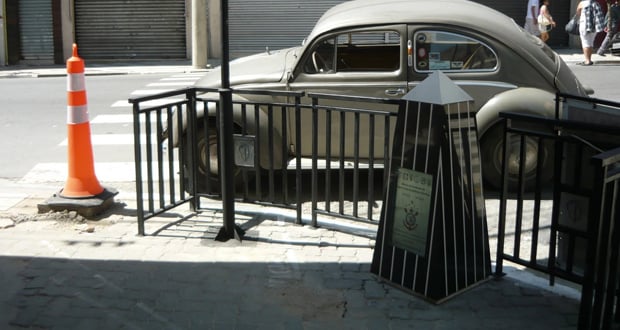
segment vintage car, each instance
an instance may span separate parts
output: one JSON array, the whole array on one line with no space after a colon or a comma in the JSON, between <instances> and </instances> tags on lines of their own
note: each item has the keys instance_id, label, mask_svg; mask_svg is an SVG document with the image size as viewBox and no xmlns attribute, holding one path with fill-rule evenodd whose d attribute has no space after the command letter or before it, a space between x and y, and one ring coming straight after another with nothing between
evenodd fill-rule
<instances>
[{"instance_id":1,"label":"vintage car","mask_svg":"<svg viewBox=\"0 0 620 330\"><path fill-rule=\"evenodd\" d=\"M383 98L401 98L434 71L440 70L474 99L483 165L483 175L486 181L497 187L500 183L503 143L503 129L498 123L498 112L515 112L548 116L555 115L555 92L584 96L594 93L591 89L583 86L562 59L541 40L527 33L509 17L484 5L464 0L355 0L336 5L324 14L300 46L240 58L230 62L230 87L235 89L298 91ZM199 167L203 173L208 168L217 173L217 164L206 165L207 153L211 152L212 161L216 155L213 144L218 139L201 136L198 143L200 148ZM535 175L538 144L527 139L525 179L530 180ZM205 74L196 84L197 87L219 88L221 84L221 71L217 68ZM510 178L516 177L519 154L513 146L510 150ZM234 99L249 102L266 102L265 96L236 95ZM542 150L544 171L551 171L551 151ZM215 110L200 111L199 116L215 116ZM235 108L235 123L240 120L239 109ZM276 157L293 157L292 152L288 155L276 152ZM300 150L311 150L301 145Z\"/></svg>"}]
</instances>

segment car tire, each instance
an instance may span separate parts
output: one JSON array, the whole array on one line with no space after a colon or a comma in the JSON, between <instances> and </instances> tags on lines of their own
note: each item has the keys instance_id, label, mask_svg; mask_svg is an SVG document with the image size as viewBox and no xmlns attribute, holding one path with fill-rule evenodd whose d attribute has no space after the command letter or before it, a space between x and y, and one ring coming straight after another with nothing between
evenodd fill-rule
<instances>
[{"instance_id":1,"label":"car tire","mask_svg":"<svg viewBox=\"0 0 620 330\"><path fill-rule=\"evenodd\" d=\"M488 188L498 190L502 188L502 171L503 155L504 133L502 125L496 124L487 131L482 138L480 144L482 165L482 172L483 178ZM536 186L538 154L538 140L530 137L525 138L526 150L526 156L523 187L525 191L533 191ZM519 135L514 135L514 138L510 137L510 142L508 160L508 191L515 192L518 187L519 167L520 157L519 153L521 141ZM553 173L553 144L551 140L547 140L543 142L542 159L540 163L542 166L539 173L541 186L543 186L551 181Z\"/></svg>"},{"instance_id":2,"label":"car tire","mask_svg":"<svg viewBox=\"0 0 620 330\"><path fill-rule=\"evenodd\" d=\"M197 165L196 180L197 192L205 194L219 194L221 191L221 179L219 171L220 163L219 164L218 143L219 139L218 132L214 123L209 121L206 135L203 123L199 124L196 131ZM184 164L186 172L186 186L190 192L193 183L189 178L190 156L190 152L185 152L184 157ZM233 163L235 185L239 184L240 179L240 170Z\"/></svg>"}]
</instances>

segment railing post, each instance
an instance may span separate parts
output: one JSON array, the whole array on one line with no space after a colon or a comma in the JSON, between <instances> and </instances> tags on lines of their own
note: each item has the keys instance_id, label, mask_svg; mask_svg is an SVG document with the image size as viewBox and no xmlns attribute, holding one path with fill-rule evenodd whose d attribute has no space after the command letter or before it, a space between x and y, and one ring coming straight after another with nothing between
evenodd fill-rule
<instances>
[{"instance_id":1,"label":"railing post","mask_svg":"<svg viewBox=\"0 0 620 330\"><path fill-rule=\"evenodd\" d=\"M197 130L196 101L196 90L193 88L186 91L186 99L188 100L187 109L187 125L186 132L187 140L182 143L187 143L188 147L184 149L189 152L189 164L191 164L189 170L189 176L191 198L190 203L191 210L194 212L200 208L198 190L198 168L197 164L198 154L196 142L198 134Z\"/></svg>"},{"instance_id":2,"label":"railing post","mask_svg":"<svg viewBox=\"0 0 620 330\"><path fill-rule=\"evenodd\" d=\"M145 232L144 223L144 207L142 199L143 192L142 185L142 178L141 165L142 161L141 152L140 129L140 106L139 102L133 102L133 117L134 151L135 176L137 209L138 231L138 235L144 236Z\"/></svg>"},{"instance_id":3,"label":"railing post","mask_svg":"<svg viewBox=\"0 0 620 330\"><path fill-rule=\"evenodd\" d=\"M505 235L506 209L506 201L508 197L508 180L507 165L509 152L507 148L509 144L510 135L507 131L509 126L509 119L503 118L504 126L503 156L502 167L502 181L499 201L500 201L499 209L497 243L495 276L497 277L506 275L503 272L503 259Z\"/></svg>"},{"instance_id":4,"label":"railing post","mask_svg":"<svg viewBox=\"0 0 620 330\"><path fill-rule=\"evenodd\" d=\"M295 98L295 136L296 146L297 146L295 150L296 162L296 211L297 215L295 223L298 224L302 224L302 205L301 201L302 187L302 180L301 157L302 152L301 149L302 140L301 127L301 96L297 95Z\"/></svg>"}]
</instances>

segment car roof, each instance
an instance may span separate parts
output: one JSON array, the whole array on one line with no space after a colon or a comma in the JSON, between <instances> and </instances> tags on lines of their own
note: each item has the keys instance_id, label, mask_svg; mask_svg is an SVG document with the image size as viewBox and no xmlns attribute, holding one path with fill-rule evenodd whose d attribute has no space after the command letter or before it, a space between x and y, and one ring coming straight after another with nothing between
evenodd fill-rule
<instances>
[{"instance_id":1,"label":"car roof","mask_svg":"<svg viewBox=\"0 0 620 330\"><path fill-rule=\"evenodd\" d=\"M459 26L473 29L483 32L490 32L501 39L513 37L519 29L518 25L509 17L491 8L469 0L352 0L335 6L328 10L317 22L308 39L312 40L323 33L341 28L357 26L388 24L427 23L435 23Z\"/></svg>"}]
</instances>

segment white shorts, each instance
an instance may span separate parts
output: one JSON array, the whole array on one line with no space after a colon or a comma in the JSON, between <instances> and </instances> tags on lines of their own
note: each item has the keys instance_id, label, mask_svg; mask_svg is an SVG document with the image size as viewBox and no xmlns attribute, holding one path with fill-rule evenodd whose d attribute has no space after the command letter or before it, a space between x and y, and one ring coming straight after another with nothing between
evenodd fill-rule
<instances>
[{"instance_id":1,"label":"white shorts","mask_svg":"<svg viewBox=\"0 0 620 330\"><path fill-rule=\"evenodd\" d=\"M593 48L594 46L594 41L597 34L598 33L592 32L585 32L584 30L580 29L580 36L582 48Z\"/></svg>"}]
</instances>

